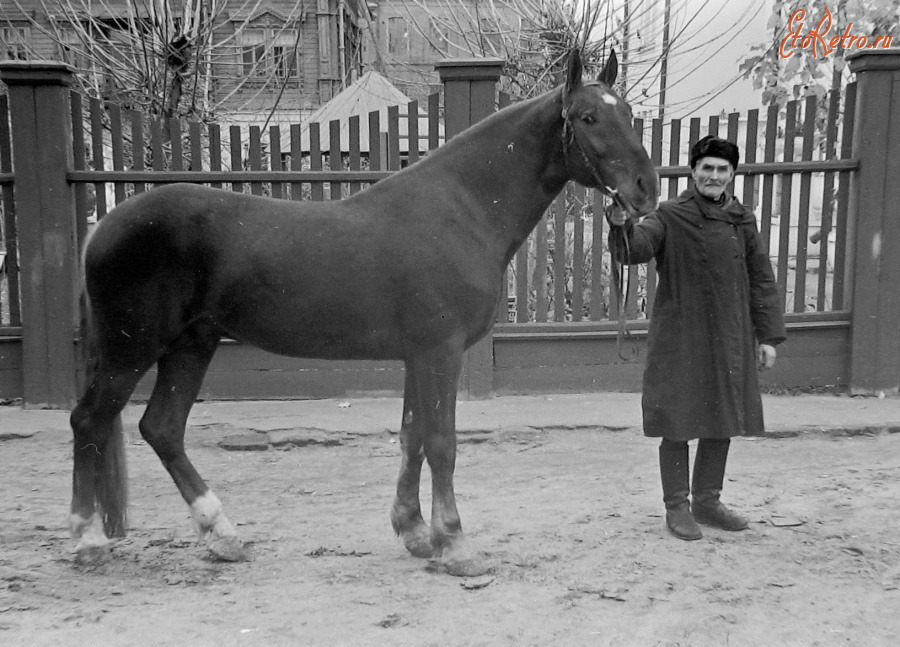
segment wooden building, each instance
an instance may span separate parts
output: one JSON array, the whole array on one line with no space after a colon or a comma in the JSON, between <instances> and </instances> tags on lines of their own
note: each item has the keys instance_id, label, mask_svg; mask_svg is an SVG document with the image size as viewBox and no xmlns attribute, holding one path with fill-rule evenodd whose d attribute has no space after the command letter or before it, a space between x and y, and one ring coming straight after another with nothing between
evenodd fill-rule
<instances>
[{"instance_id":1,"label":"wooden building","mask_svg":"<svg viewBox=\"0 0 900 647\"><path fill-rule=\"evenodd\" d=\"M169 35L168 50L177 56L180 38L206 34L206 25L213 25L207 36L211 45L188 50L191 66L186 83L197 82L196 93L208 98L216 114L269 111L277 104L278 110L293 113L312 110L330 99L360 75L362 60L362 26L367 25L368 8L363 0L273 0L263 3L247 3L236 0L197 0L187 3L163 3L169 8L194 7L194 16L148 14L154 3L137 3L126 0L57 3L38 0L0 0L0 60L24 59L63 60L85 75L94 75L94 84L104 99L117 99L116 63L129 56L127 50L136 24ZM89 25L96 37L86 44L72 24L75 16L82 26ZM86 55L90 48L109 50L99 55ZM109 60L109 67L96 65L96 60ZM50 7L59 7L59 13L52 13Z\"/></svg>"}]
</instances>

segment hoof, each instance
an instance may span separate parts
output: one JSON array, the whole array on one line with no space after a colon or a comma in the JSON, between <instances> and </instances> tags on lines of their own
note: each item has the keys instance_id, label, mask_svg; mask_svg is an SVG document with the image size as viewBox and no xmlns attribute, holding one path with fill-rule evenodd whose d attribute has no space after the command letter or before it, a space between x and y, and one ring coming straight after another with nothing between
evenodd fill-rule
<instances>
[{"instance_id":1,"label":"hoof","mask_svg":"<svg viewBox=\"0 0 900 647\"><path fill-rule=\"evenodd\" d=\"M429 571L444 573L456 577L479 577L490 573L491 569L487 564L479 560L470 558L466 559L461 559L441 560L437 559L429 560Z\"/></svg>"},{"instance_id":2,"label":"hoof","mask_svg":"<svg viewBox=\"0 0 900 647\"><path fill-rule=\"evenodd\" d=\"M209 553L213 559L219 561L234 562L247 561L247 556L243 544L234 536L220 538L210 542L208 546Z\"/></svg>"},{"instance_id":3,"label":"hoof","mask_svg":"<svg viewBox=\"0 0 900 647\"><path fill-rule=\"evenodd\" d=\"M423 533L417 533L404 537L403 541L406 548L414 557L421 558L430 558L434 556L434 550L431 544L427 530Z\"/></svg>"},{"instance_id":4,"label":"hoof","mask_svg":"<svg viewBox=\"0 0 900 647\"><path fill-rule=\"evenodd\" d=\"M85 566L94 567L102 565L108 562L111 556L111 550L109 544L97 545L86 546L76 549L75 558L75 563L80 566Z\"/></svg>"}]
</instances>

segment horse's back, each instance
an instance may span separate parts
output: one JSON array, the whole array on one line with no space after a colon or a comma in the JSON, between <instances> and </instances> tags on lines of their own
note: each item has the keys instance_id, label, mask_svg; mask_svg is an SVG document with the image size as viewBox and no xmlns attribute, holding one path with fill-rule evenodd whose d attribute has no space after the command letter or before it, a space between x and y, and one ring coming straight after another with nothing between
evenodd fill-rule
<instances>
[{"instance_id":1,"label":"horse's back","mask_svg":"<svg viewBox=\"0 0 900 647\"><path fill-rule=\"evenodd\" d=\"M92 303L108 315L111 326L124 319L126 335L155 327L154 336L163 340L191 320L202 316L225 334L282 355L334 358L401 358L408 343L429 345L463 327L467 339L480 336L497 300L494 268L482 267L468 240L456 239L435 214L414 208L395 191L369 191L350 200L321 203L284 201L191 185L171 185L141 194L121 204L100 222L86 251L86 280Z\"/></svg>"}]
</instances>

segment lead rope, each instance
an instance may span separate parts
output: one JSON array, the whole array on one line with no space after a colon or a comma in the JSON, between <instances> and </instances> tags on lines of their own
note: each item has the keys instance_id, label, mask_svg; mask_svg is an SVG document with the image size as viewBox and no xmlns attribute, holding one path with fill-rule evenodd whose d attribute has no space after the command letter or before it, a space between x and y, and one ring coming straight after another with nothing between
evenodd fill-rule
<instances>
[{"instance_id":1,"label":"lead rope","mask_svg":"<svg viewBox=\"0 0 900 647\"><path fill-rule=\"evenodd\" d=\"M631 362L636 360L639 354L639 349L635 340L628 329L626 303L631 285L631 275L628 269L630 262L630 245L623 227L614 227L612 231L617 232L624 250L624 258L619 262L611 255L612 282L614 287L618 311L617 334L617 351L619 358L626 362ZM627 341L628 352L625 351Z\"/></svg>"}]
</instances>

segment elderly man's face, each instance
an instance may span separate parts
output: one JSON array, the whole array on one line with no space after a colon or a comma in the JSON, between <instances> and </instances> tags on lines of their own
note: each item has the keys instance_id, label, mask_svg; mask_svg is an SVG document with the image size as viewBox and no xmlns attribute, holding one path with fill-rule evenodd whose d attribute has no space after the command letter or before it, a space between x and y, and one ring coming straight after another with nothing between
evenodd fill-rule
<instances>
[{"instance_id":1,"label":"elderly man's face","mask_svg":"<svg viewBox=\"0 0 900 647\"><path fill-rule=\"evenodd\" d=\"M734 176L734 169L727 160L717 157L707 156L699 159L692 171L692 177L699 192L704 196L714 201L719 199Z\"/></svg>"}]
</instances>

